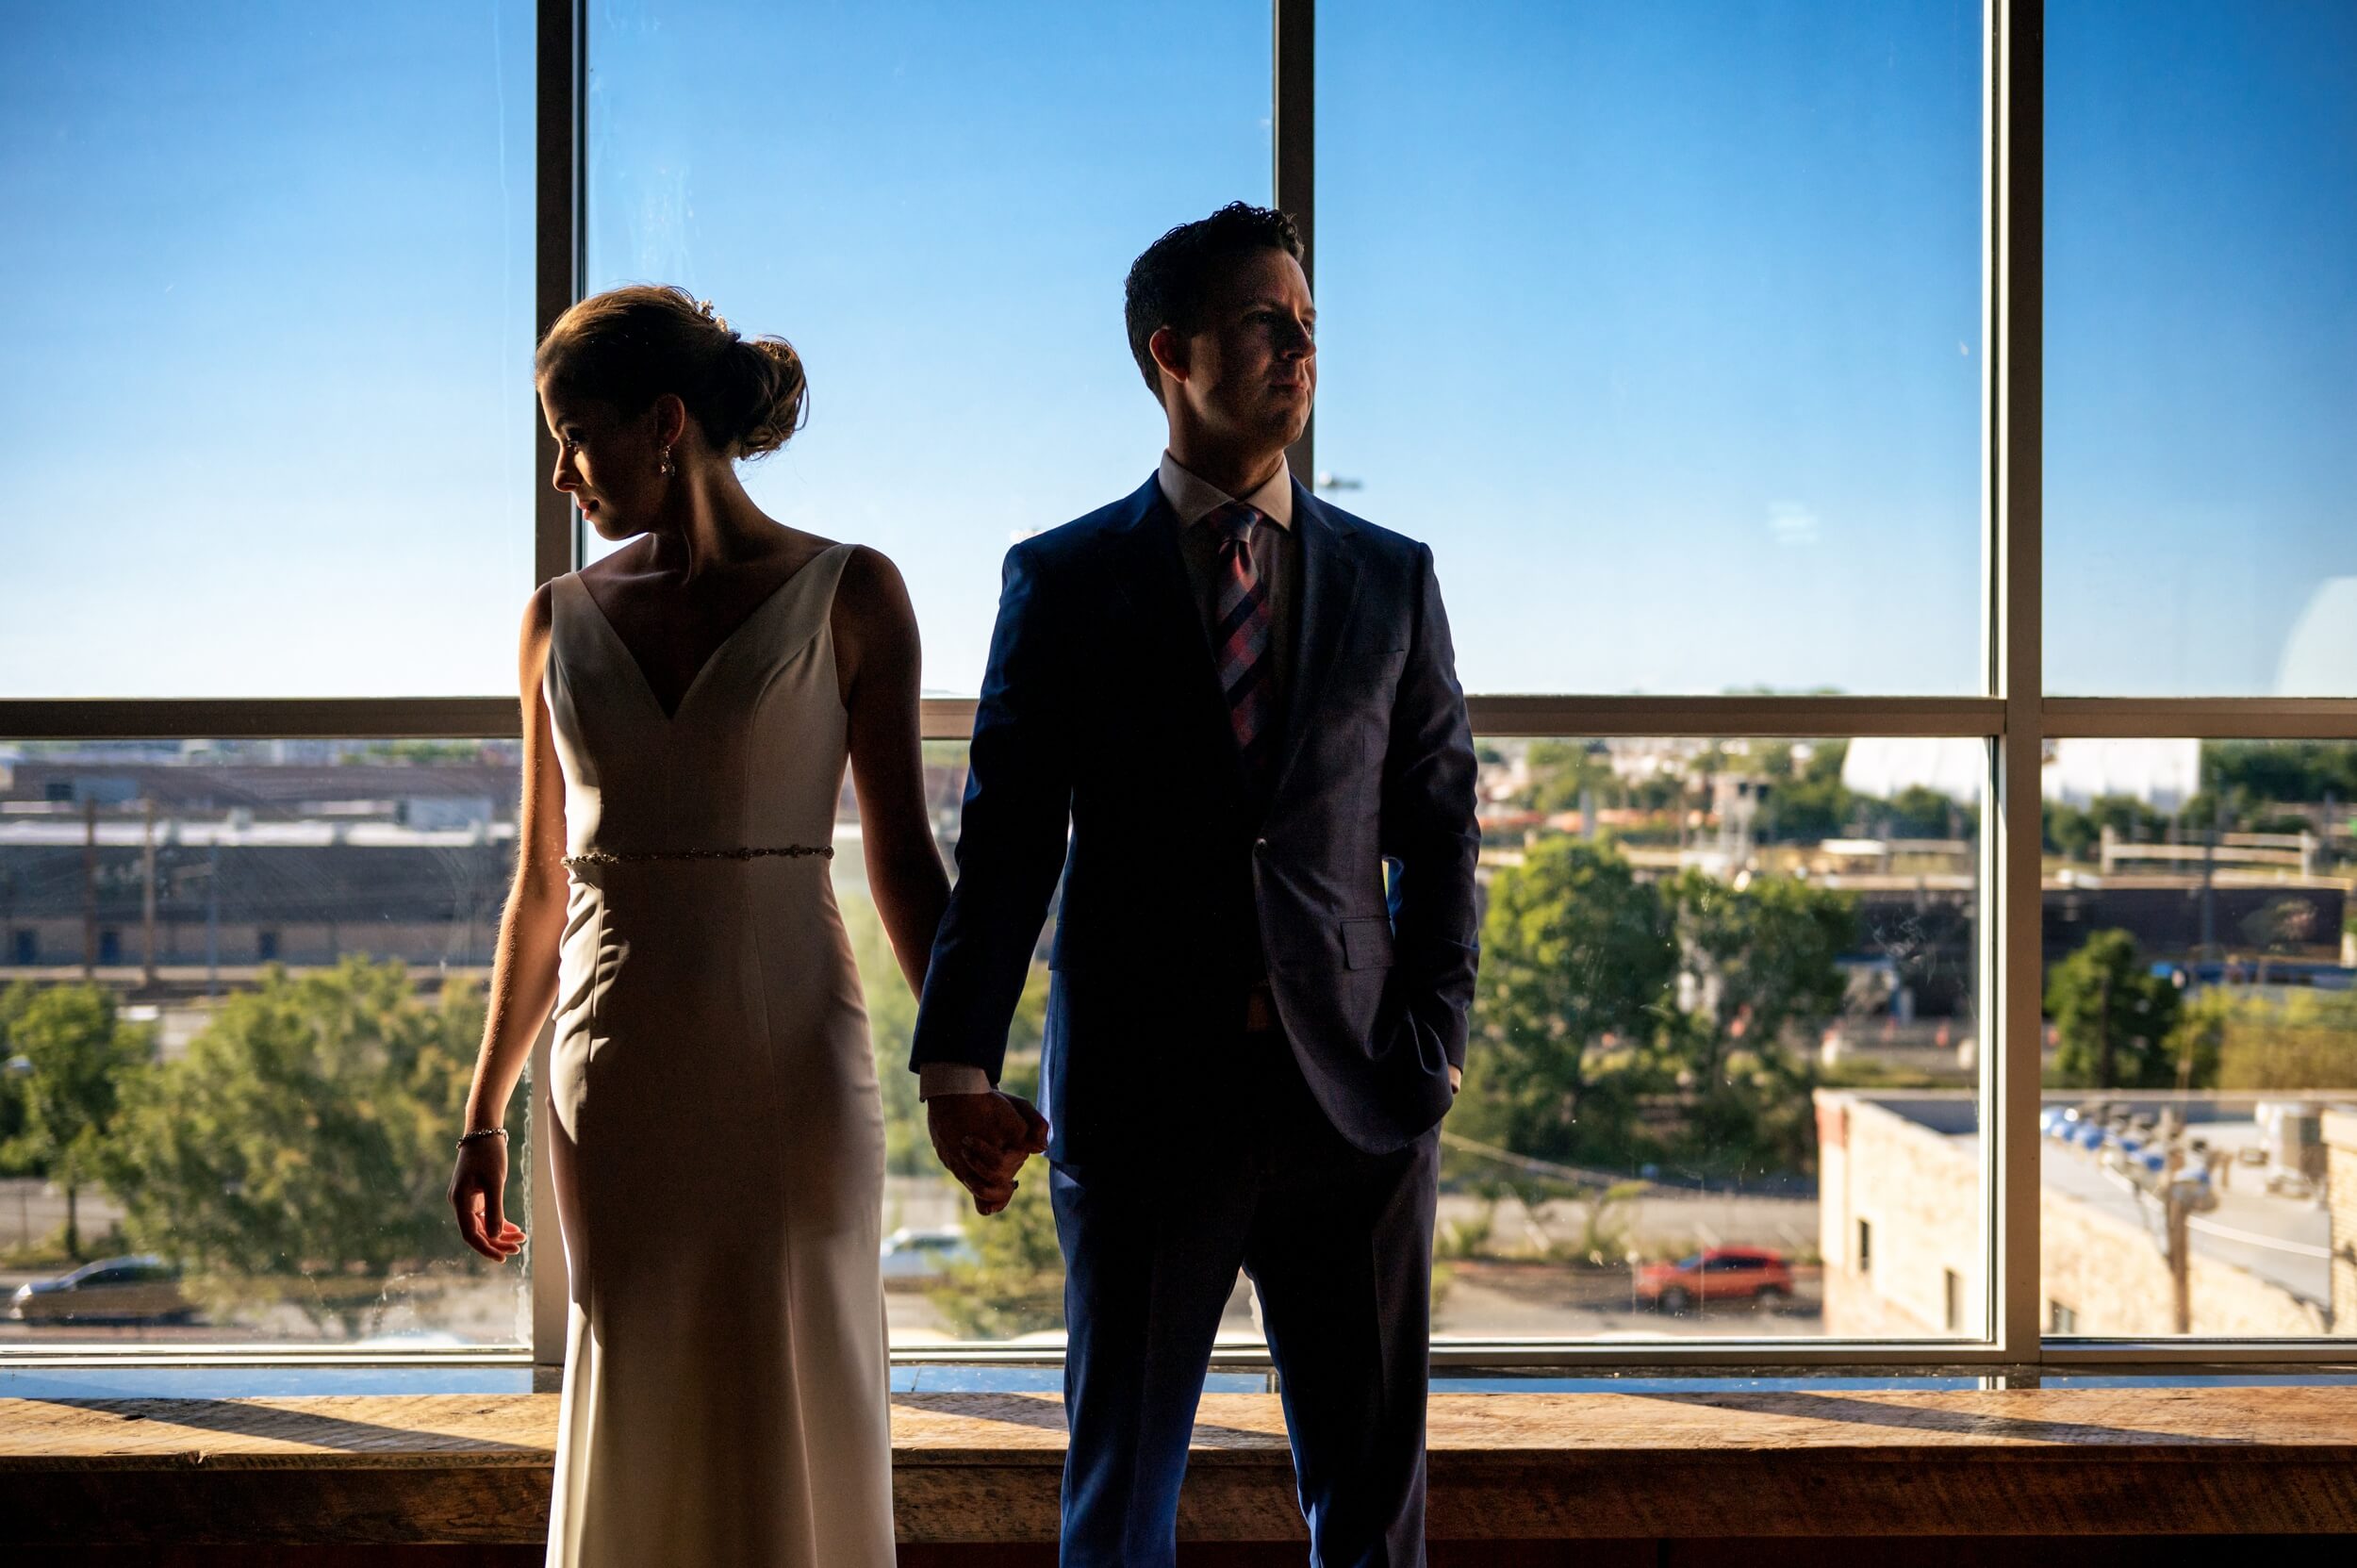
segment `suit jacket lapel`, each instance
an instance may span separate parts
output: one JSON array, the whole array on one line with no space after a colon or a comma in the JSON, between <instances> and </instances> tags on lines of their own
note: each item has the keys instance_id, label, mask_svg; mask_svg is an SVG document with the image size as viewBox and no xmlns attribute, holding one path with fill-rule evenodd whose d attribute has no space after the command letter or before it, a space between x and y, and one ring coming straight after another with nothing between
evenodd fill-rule
<instances>
[{"instance_id":1,"label":"suit jacket lapel","mask_svg":"<svg viewBox=\"0 0 2357 1568\"><path fill-rule=\"evenodd\" d=\"M1359 588L1359 566L1347 543L1349 528L1334 520L1297 478L1294 484L1294 522L1300 538L1301 583L1294 632L1294 681L1286 698L1285 728L1280 743L1274 787L1281 791L1320 702L1356 603Z\"/></svg>"},{"instance_id":2,"label":"suit jacket lapel","mask_svg":"<svg viewBox=\"0 0 2357 1568\"><path fill-rule=\"evenodd\" d=\"M1162 495L1158 478L1152 476L1131 498L1123 559L1113 587L1136 617L1141 637L1147 647L1166 652L1173 680L1188 707L1177 719L1205 733L1203 744L1216 749L1216 772L1241 793L1244 780L1211 647L1179 548L1177 517Z\"/></svg>"}]
</instances>

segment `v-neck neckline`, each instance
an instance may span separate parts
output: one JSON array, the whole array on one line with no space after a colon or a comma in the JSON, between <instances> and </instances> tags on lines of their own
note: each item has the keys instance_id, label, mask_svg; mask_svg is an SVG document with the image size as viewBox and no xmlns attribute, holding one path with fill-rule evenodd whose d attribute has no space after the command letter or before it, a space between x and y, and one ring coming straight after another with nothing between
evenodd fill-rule
<instances>
[{"instance_id":1,"label":"v-neck neckline","mask_svg":"<svg viewBox=\"0 0 2357 1568\"><path fill-rule=\"evenodd\" d=\"M571 574L600 625L635 675L637 687L651 708L667 726L674 726L707 676L735 641L826 556L847 546L842 541L827 547L803 563L765 596L705 656L682 692L677 704L666 712L643 667L578 571Z\"/></svg>"}]
</instances>

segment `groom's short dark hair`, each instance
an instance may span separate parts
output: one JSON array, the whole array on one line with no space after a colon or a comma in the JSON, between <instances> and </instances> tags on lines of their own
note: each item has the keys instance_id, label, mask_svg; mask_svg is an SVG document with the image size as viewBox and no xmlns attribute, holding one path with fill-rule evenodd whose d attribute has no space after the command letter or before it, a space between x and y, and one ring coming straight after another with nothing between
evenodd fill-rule
<instances>
[{"instance_id":1,"label":"groom's short dark hair","mask_svg":"<svg viewBox=\"0 0 2357 1568\"><path fill-rule=\"evenodd\" d=\"M1126 284L1126 322L1132 354L1150 391L1161 401L1160 373L1147 345L1154 332L1166 324L1182 333L1195 330L1218 275L1237 257L1262 250L1280 250L1299 261L1304 249L1294 222L1281 211L1235 201L1203 219L1174 227L1151 244L1132 264Z\"/></svg>"}]
</instances>

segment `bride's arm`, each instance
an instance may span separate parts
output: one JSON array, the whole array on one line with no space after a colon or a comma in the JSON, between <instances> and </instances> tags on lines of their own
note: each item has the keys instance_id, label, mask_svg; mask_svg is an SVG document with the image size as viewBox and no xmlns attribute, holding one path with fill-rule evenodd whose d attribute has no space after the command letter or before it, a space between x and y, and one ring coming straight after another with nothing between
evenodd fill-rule
<instances>
[{"instance_id":1,"label":"bride's arm","mask_svg":"<svg viewBox=\"0 0 2357 1568\"><path fill-rule=\"evenodd\" d=\"M846 705L851 717L850 754L871 892L912 991L922 996L934 938L948 902L948 882L931 831L924 801L919 691L919 645L915 615L898 570L881 554L863 549L854 553L838 592L836 614L838 658L849 636L854 650L842 667ZM1047 1123L1030 1103L991 1087L985 1080L975 1091L946 1091L926 1096L929 1134L945 1167L973 1194L978 1213L995 1213L1012 1200L1015 1176L1028 1155L1046 1148Z\"/></svg>"},{"instance_id":2,"label":"bride's arm","mask_svg":"<svg viewBox=\"0 0 2357 1568\"><path fill-rule=\"evenodd\" d=\"M466 1108L465 1131L503 1126L509 1098L555 1001L568 880L562 862L567 841L563 784L542 686L552 628L552 591L545 584L535 596L524 619L519 665L523 723L522 766L516 874L499 933L484 1037ZM506 1138L484 1137L461 1145L449 1193L462 1235L474 1251L502 1262L521 1248L526 1233L503 1215L503 1199L508 1166Z\"/></svg>"},{"instance_id":3,"label":"bride's arm","mask_svg":"<svg viewBox=\"0 0 2357 1568\"><path fill-rule=\"evenodd\" d=\"M888 558L865 547L853 551L838 588L833 618L839 678L849 718L849 757L869 886L900 968L913 992L921 994L934 936L948 900L948 881L929 820L924 791L920 710L920 646L915 618L903 580Z\"/></svg>"}]
</instances>

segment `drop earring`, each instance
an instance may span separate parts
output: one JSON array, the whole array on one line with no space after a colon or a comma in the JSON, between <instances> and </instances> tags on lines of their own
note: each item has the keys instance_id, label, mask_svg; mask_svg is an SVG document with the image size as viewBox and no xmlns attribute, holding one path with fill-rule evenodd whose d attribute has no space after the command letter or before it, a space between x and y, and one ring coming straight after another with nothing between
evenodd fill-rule
<instances>
[{"instance_id":1,"label":"drop earring","mask_svg":"<svg viewBox=\"0 0 2357 1568\"><path fill-rule=\"evenodd\" d=\"M658 472L661 477L669 477L673 471L669 447L665 447L660 451Z\"/></svg>"}]
</instances>

